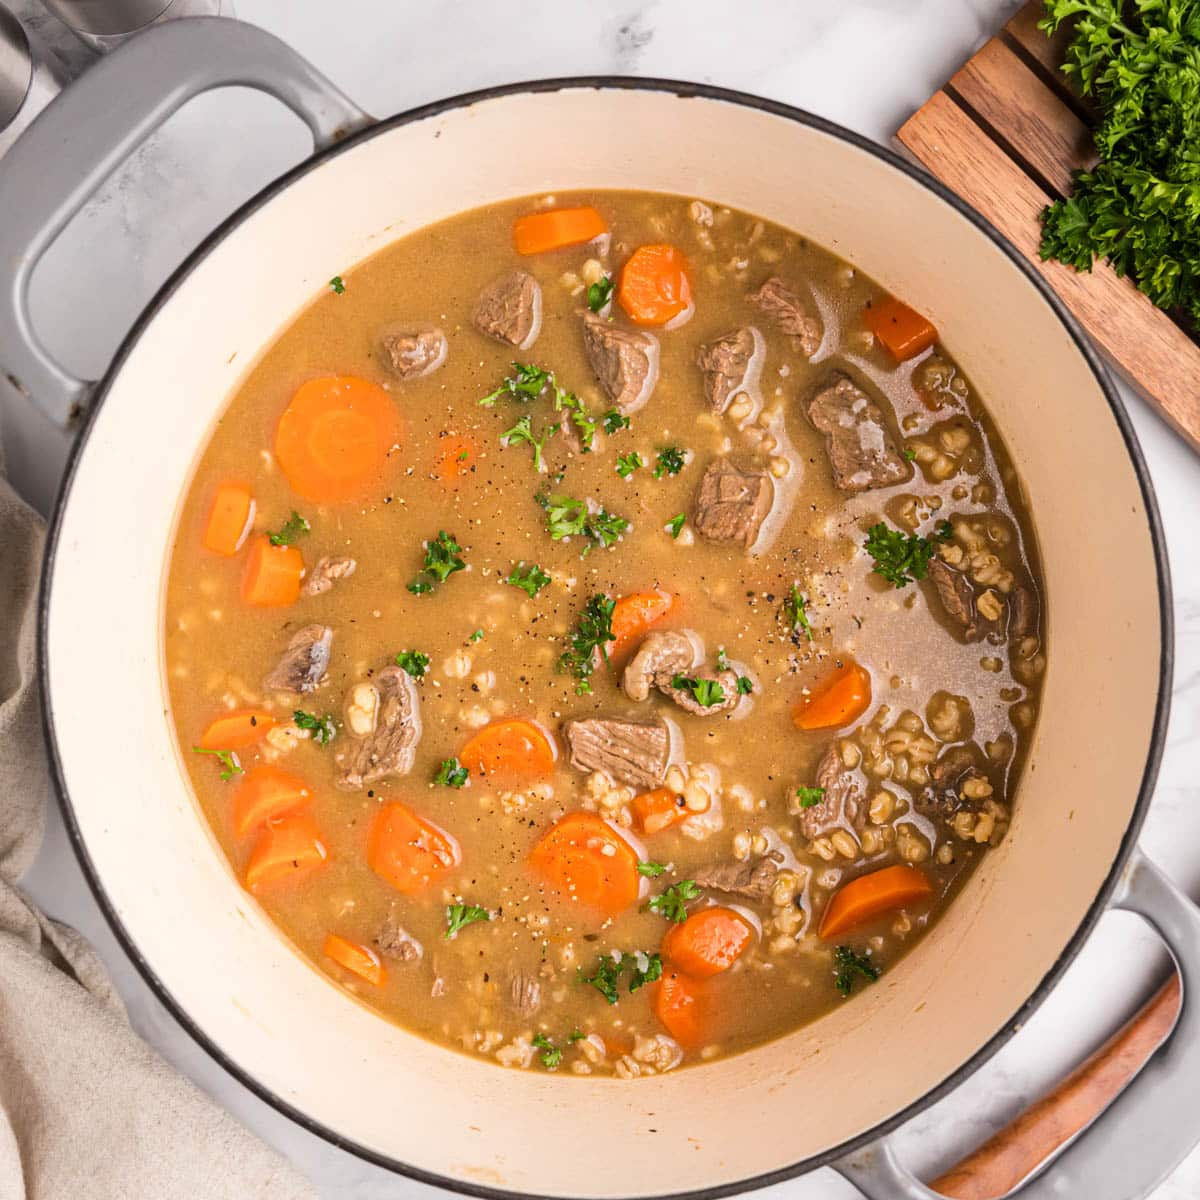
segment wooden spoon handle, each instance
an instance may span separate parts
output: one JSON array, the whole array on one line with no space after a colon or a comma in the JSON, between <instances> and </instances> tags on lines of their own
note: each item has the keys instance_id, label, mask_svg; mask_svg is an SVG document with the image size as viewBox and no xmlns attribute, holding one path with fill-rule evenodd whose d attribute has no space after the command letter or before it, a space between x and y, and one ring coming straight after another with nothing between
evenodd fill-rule
<instances>
[{"instance_id":1,"label":"wooden spoon handle","mask_svg":"<svg viewBox=\"0 0 1200 1200\"><path fill-rule=\"evenodd\" d=\"M1178 976L1173 973L1170 979L1131 1019L1057 1087L930 1185L933 1190L955 1200L993 1200L1013 1190L1056 1150L1087 1126L1129 1082L1172 1028L1179 1010L1180 988Z\"/></svg>"}]
</instances>

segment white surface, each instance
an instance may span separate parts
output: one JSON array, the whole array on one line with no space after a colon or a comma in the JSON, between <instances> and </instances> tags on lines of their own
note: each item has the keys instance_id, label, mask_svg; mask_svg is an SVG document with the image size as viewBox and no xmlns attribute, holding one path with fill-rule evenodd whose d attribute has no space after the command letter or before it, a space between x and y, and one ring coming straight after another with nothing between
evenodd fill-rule
<instances>
[{"instance_id":1,"label":"white surface","mask_svg":"<svg viewBox=\"0 0 1200 1200\"><path fill-rule=\"evenodd\" d=\"M806 107L882 140L1013 9L1009 0L815 3L729 5L711 0L674 0L623 7L520 3L508 6L509 24L499 23L484 0L417 8L369 0L342 1L335 26L325 5L241 0L238 14L280 33L372 111L384 115L467 88L538 75L619 72L694 78L752 90ZM295 122L263 97L234 93L203 99L178 116L113 182L55 248L35 282L36 317L47 341L71 366L95 374L121 334L166 273L227 210L305 153L305 134ZM1140 994L1158 952L1132 919L1109 917L1058 991L1014 1041L957 1093L915 1122L903 1134L902 1154L917 1168L932 1174L1019 1110L1095 1044ZM325 1196L356 1200L431 1191L359 1162L299 1130L232 1081L191 1042L140 982L94 907L55 815L43 853L27 882L38 902L94 939L111 968L137 1028L172 1061L316 1179ZM1200 814L1187 792L1200 703L1200 567L1189 517L1200 504L1200 475L1195 457L1138 402L1129 402L1158 490L1175 574L1177 634L1176 692L1169 744L1144 844L1175 877L1200 892ZM49 502L65 449L61 439L5 395L5 438L17 483L43 507ZM853 1189L826 1171L772 1190L806 1200L854 1196ZM1200 1156L1194 1155L1156 1195L1162 1200L1182 1200L1200 1193ZM1113 574L1094 583L1097 588L1121 586L1121 546L1112 546ZM1103 513L1080 536L1105 536ZM464 28L480 31L466 47L458 42ZM107 770L120 771L120 738Z\"/></svg>"}]
</instances>

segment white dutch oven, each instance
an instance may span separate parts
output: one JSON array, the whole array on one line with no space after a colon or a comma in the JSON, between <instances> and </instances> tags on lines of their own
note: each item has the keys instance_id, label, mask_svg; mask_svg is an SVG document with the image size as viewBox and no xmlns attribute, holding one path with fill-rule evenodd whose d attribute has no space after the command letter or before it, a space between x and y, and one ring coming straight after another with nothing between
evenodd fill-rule
<instances>
[{"instance_id":1,"label":"white dutch oven","mask_svg":"<svg viewBox=\"0 0 1200 1200\"><path fill-rule=\"evenodd\" d=\"M890 1155L885 1133L982 1063L1039 1003L1107 905L1139 910L1169 941L1184 973L1185 1008L1174 1037L1088 1135L1027 1188L1029 1196L1140 1197L1196 1140L1200 1041L1191 989L1200 979L1200 914L1133 846L1155 774L1166 717L1171 641L1168 573L1149 484L1125 416L1093 353L1052 295L990 228L925 177L858 136L785 106L700 86L624 79L551 81L462 97L376 124L275 39L246 25L212 20L170 23L133 40L64 93L10 153L0 183L0 258L13 272L0 300L0 369L59 416L88 407L50 538L40 634L46 717L67 823L99 901L143 976L195 1037L250 1088L312 1130L394 1170L469 1192L574 1196L726 1193L832 1163L872 1198L931 1197ZM873 989L812 1026L728 1060L634 1083L508 1071L418 1039L355 1004L298 956L240 887L197 812L166 718L160 630L164 575L180 497L213 425L250 364L331 277L401 235L475 205L562 188L636 188L698 195L763 215L843 255L930 316L987 401L1024 479L1045 565L1050 648L1041 718L1010 831L932 933ZM256 197L207 240L150 305L99 385L76 382L50 361L27 324L26 285L36 259L99 181L156 125L196 92L233 83L274 93L310 124L320 153ZM112 723L95 721L96 709L121 713L120 772L113 772ZM1111 546L1121 546L1122 577L1113 587Z\"/></svg>"}]
</instances>

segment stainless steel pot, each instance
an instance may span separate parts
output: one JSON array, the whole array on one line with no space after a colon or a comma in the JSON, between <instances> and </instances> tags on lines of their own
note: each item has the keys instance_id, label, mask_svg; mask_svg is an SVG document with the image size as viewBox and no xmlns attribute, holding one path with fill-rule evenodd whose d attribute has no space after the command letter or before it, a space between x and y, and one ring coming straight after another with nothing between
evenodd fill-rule
<instances>
[{"instance_id":1,"label":"stainless steel pot","mask_svg":"<svg viewBox=\"0 0 1200 1200\"><path fill-rule=\"evenodd\" d=\"M48 731L67 824L99 902L143 976L191 1033L239 1079L298 1122L365 1157L415 1177L483 1196L723 1195L831 1164L876 1200L933 1196L893 1159L887 1133L959 1082L1015 1032L1054 983L1107 907L1137 911L1162 934L1184 978L1183 1011L1174 1035L1090 1132L1072 1145L1023 1194L1121 1200L1145 1194L1198 1140L1194 1081L1200 1077L1200 913L1135 847L1163 744L1173 645L1167 564L1150 484L1126 416L1094 353L1052 294L992 229L934 183L888 152L818 118L762 99L697 85L621 78L546 81L463 96L377 123L277 40L250 26L211 20L166 24L123 46L55 102L11 152L0 177L0 257L16 267L0 298L0 369L62 420L83 423L49 538L40 645ZM740 1056L635 1083L501 1070L420 1040L346 1000L282 940L233 876L196 811L164 713L160 608L164 570L181 496L204 442L248 364L331 277L395 237L464 209L525 193L613 186L692 193L763 214L846 256L929 315L979 388L1021 468L1047 572L1050 652L1042 714L1010 830L936 928L874 989L815 1024ZM250 201L207 240L150 304L99 384L74 379L43 351L29 323L25 292L33 264L91 191L166 116L199 91L236 83L273 93L310 125L316 155ZM122 771L111 771L110 725L93 720L97 703L122 714ZM1121 585L1113 587L1111 545L1121 546Z\"/></svg>"}]
</instances>

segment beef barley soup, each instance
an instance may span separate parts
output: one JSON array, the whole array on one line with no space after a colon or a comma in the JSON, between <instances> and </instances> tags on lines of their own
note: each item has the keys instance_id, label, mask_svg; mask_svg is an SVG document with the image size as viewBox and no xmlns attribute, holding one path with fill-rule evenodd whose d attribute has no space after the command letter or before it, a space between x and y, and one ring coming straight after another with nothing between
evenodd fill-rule
<instances>
[{"instance_id":1,"label":"beef barley soup","mask_svg":"<svg viewBox=\"0 0 1200 1200\"><path fill-rule=\"evenodd\" d=\"M317 969L382 1015L448 1046L531 1070L639 1076L733 1052L793 1030L872 987L927 930L1008 826L1044 672L1044 597L1019 481L983 405L926 320L826 250L752 216L676 195L607 192L527 199L461 215L403 238L336 279L255 364L214 430L181 509L166 594L165 653L172 717L195 796L239 879Z\"/></svg>"}]
</instances>

